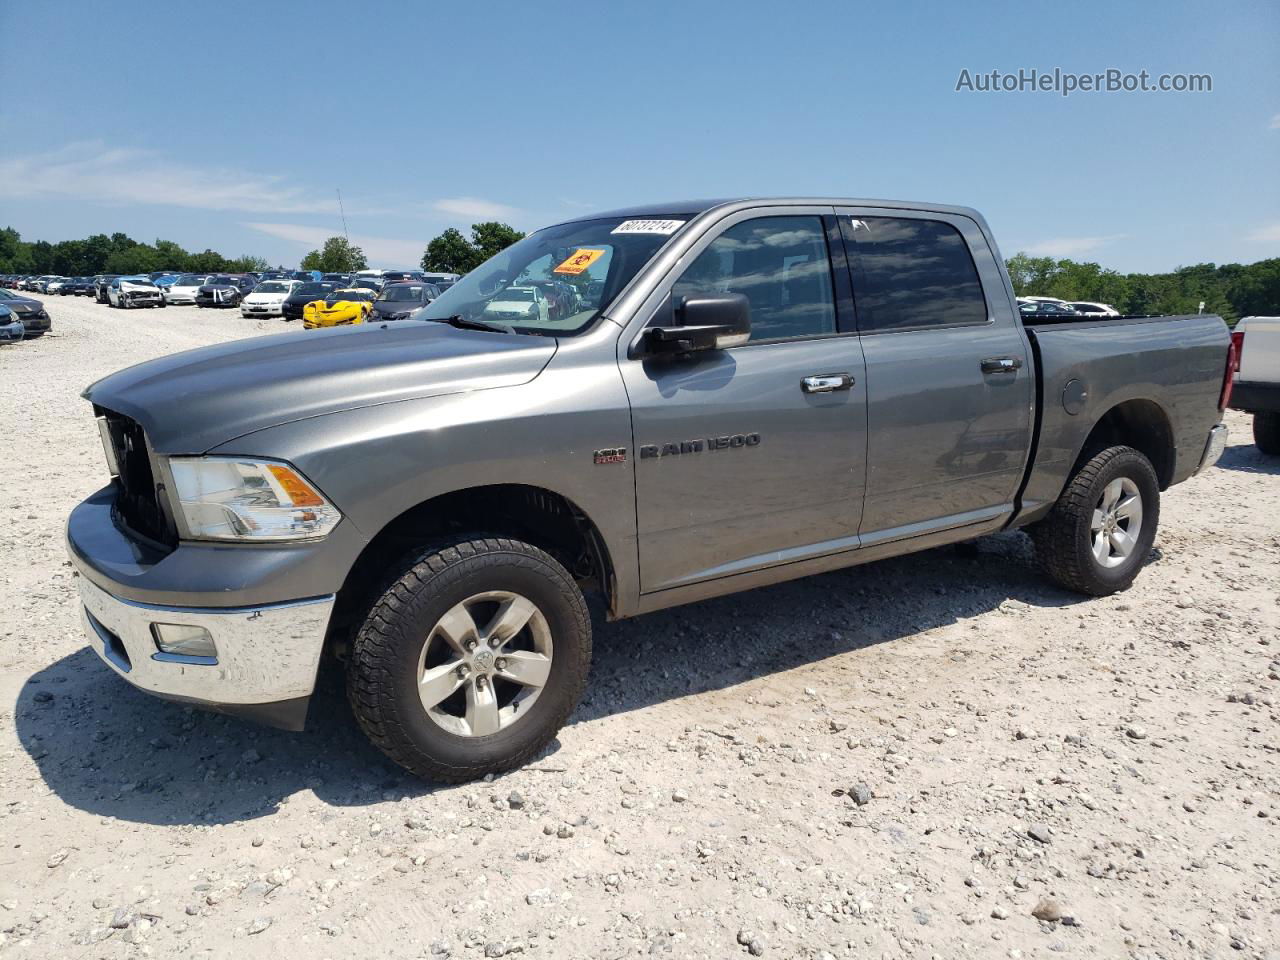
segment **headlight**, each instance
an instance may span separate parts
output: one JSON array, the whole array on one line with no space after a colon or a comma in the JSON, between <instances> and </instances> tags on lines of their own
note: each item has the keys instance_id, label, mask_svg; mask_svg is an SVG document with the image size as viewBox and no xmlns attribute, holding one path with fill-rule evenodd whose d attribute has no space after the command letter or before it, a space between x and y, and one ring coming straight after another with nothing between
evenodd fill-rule
<instances>
[{"instance_id":1,"label":"headlight","mask_svg":"<svg viewBox=\"0 0 1280 960\"><path fill-rule=\"evenodd\" d=\"M195 539L255 541L300 539L322 537L329 533L341 519L341 514L294 468L285 463L229 457L175 457L168 460L175 486L179 509L186 526L185 535Z\"/></svg>"}]
</instances>

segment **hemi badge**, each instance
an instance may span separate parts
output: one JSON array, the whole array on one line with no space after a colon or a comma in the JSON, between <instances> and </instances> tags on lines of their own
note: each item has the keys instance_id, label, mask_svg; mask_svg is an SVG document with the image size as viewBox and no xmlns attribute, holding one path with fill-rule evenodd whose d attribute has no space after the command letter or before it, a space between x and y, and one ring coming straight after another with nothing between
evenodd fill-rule
<instances>
[{"instance_id":1,"label":"hemi badge","mask_svg":"<svg viewBox=\"0 0 1280 960\"><path fill-rule=\"evenodd\" d=\"M596 450L593 456L594 463L598 465L604 464L621 463L626 461L626 447L615 447Z\"/></svg>"}]
</instances>

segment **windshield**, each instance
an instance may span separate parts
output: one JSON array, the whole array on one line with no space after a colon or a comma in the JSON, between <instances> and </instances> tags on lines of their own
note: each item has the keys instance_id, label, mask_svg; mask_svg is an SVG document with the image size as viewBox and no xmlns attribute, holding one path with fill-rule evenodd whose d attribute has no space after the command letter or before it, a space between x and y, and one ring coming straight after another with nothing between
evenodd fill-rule
<instances>
[{"instance_id":1,"label":"windshield","mask_svg":"<svg viewBox=\"0 0 1280 960\"><path fill-rule=\"evenodd\" d=\"M288 292L291 288L291 284L279 281L265 281L257 285L253 292L256 293L281 293Z\"/></svg>"},{"instance_id":2,"label":"windshield","mask_svg":"<svg viewBox=\"0 0 1280 960\"><path fill-rule=\"evenodd\" d=\"M464 319L503 324L518 333L549 334L570 336L583 333L689 216L676 214L660 222L656 217L627 221L620 218L573 222L539 230L491 258L459 280L415 316L422 320L447 320L459 315Z\"/></svg>"},{"instance_id":3,"label":"windshield","mask_svg":"<svg viewBox=\"0 0 1280 960\"><path fill-rule=\"evenodd\" d=\"M384 289L378 297L378 301L409 302L420 302L426 298L426 287L421 285L406 285L404 286L390 286Z\"/></svg>"},{"instance_id":4,"label":"windshield","mask_svg":"<svg viewBox=\"0 0 1280 960\"><path fill-rule=\"evenodd\" d=\"M336 284L331 282L308 282L300 285L294 291L294 295L299 295L315 297L321 297L329 293L336 288Z\"/></svg>"}]
</instances>

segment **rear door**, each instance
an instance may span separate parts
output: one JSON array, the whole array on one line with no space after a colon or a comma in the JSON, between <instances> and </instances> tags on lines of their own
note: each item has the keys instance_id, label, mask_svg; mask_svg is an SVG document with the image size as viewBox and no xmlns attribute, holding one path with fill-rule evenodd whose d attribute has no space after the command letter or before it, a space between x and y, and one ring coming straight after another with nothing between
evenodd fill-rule
<instances>
[{"instance_id":1,"label":"rear door","mask_svg":"<svg viewBox=\"0 0 1280 960\"><path fill-rule=\"evenodd\" d=\"M679 357L619 358L633 416L639 561L643 594L857 547L865 457L865 390L862 352L854 325L842 246L831 208L781 208L741 212L725 219L692 249L681 272L653 295L674 297L743 293L751 306L752 340L740 346Z\"/></svg>"},{"instance_id":2,"label":"rear door","mask_svg":"<svg viewBox=\"0 0 1280 960\"><path fill-rule=\"evenodd\" d=\"M864 545L988 521L1011 514L1031 442L1034 369L1027 344L1008 297L1001 268L976 221L959 215L870 208L839 208L838 219L849 258L866 370L868 429L866 497L860 529Z\"/></svg>"}]
</instances>

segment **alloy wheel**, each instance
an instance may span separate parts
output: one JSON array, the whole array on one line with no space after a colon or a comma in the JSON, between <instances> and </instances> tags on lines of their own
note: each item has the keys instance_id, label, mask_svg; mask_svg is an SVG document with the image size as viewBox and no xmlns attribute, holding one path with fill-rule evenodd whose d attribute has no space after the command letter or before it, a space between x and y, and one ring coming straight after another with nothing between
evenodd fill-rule
<instances>
[{"instance_id":1,"label":"alloy wheel","mask_svg":"<svg viewBox=\"0 0 1280 960\"><path fill-rule=\"evenodd\" d=\"M1143 516L1143 507L1141 495L1136 484L1127 477L1118 477L1106 485L1092 513L1091 526L1092 553L1095 560L1104 568L1114 568L1126 562L1133 553L1140 536Z\"/></svg>"},{"instance_id":2,"label":"alloy wheel","mask_svg":"<svg viewBox=\"0 0 1280 960\"><path fill-rule=\"evenodd\" d=\"M509 591L489 591L471 596L455 605L442 616L428 636L419 655L416 677L420 701L430 720L456 737L484 737L506 729L526 716L549 680L553 654L553 641L546 617L530 599Z\"/></svg>"}]
</instances>

